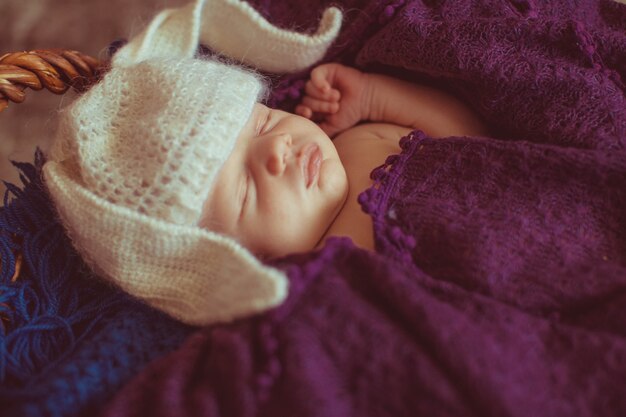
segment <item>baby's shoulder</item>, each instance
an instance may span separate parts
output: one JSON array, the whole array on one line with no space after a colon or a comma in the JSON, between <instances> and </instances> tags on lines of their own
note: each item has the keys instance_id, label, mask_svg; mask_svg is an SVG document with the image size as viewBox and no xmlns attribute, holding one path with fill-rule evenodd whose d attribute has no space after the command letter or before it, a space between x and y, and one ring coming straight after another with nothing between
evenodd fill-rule
<instances>
[{"instance_id":1,"label":"baby's shoulder","mask_svg":"<svg viewBox=\"0 0 626 417\"><path fill-rule=\"evenodd\" d=\"M327 232L323 240L330 236L349 236L356 245L368 249L374 249L374 244L372 222L370 216L363 212L357 200L358 195L372 185L371 171L385 162L387 156L400 153L399 139L410 133L411 129L391 124L379 123L364 123L343 132L335 138L334 142L348 178L349 188L347 199L343 208Z\"/></svg>"},{"instance_id":2,"label":"baby's shoulder","mask_svg":"<svg viewBox=\"0 0 626 417\"><path fill-rule=\"evenodd\" d=\"M364 160L384 160L388 155L400 152L399 141L400 139L410 133L412 129L402 126L386 123L363 123L344 131L337 136L333 141L341 159L346 162L356 159L361 160L361 164Z\"/></svg>"},{"instance_id":3,"label":"baby's shoulder","mask_svg":"<svg viewBox=\"0 0 626 417\"><path fill-rule=\"evenodd\" d=\"M397 144L401 138L411 132L413 129L408 127L390 123L372 122L366 122L357 125L342 132L333 140L336 142L351 142L352 140L371 139L376 139L380 141Z\"/></svg>"}]
</instances>

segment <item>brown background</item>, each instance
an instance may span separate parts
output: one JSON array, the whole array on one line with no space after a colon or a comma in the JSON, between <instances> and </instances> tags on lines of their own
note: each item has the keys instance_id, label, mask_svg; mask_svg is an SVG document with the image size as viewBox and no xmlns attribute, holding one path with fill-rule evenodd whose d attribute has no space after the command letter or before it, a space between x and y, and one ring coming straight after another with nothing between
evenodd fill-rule
<instances>
[{"instance_id":1,"label":"brown background","mask_svg":"<svg viewBox=\"0 0 626 417\"><path fill-rule=\"evenodd\" d=\"M126 38L140 31L159 10L168 7L176 7L192 0L0 0L0 56L5 53L25 50L57 47L73 49L98 57L104 57L104 51L111 41L120 38ZM56 128L55 115L58 109L71 98L70 94L63 96L56 96L46 91L29 91L25 102L21 104L10 104L9 108L0 114L0 179L16 182L18 177L8 160L31 161L36 146L46 149ZM0 183L0 192L4 193L4 185Z\"/></svg>"}]
</instances>

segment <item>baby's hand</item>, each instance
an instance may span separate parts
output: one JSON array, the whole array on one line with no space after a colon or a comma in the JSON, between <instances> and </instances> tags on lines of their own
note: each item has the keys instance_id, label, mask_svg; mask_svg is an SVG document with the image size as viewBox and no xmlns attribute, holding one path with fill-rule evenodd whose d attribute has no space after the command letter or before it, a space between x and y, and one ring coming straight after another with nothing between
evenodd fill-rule
<instances>
[{"instance_id":1,"label":"baby's hand","mask_svg":"<svg viewBox=\"0 0 626 417\"><path fill-rule=\"evenodd\" d=\"M297 114L310 119L320 120L319 125L329 136L333 137L338 133L355 125L365 117L365 92L367 83L365 74L353 68L334 63L320 65L312 70L310 78L305 85L305 96L295 110Z\"/></svg>"}]
</instances>

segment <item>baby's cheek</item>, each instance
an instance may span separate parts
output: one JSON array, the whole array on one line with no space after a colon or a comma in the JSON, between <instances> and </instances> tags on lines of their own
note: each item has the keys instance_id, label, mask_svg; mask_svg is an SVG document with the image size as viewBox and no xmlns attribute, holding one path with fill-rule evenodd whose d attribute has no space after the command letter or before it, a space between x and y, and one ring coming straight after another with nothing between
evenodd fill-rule
<instances>
[{"instance_id":1,"label":"baby's cheek","mask_svg":"<svg viewBox=\"0 0 626 417\"><path fill-rule=\"evenodd\" d=\"M326 210L326 215L329 219L332 222L343 206L348 195L349 185L346 171L339 161L332 161L327 167L323 177L324 181L320 183L319 191L321 196L320 198L323 202L323 206Z\"/></svg>"},{"instance_id":2,"label":"baby's cheek","mask_svg":"<svg viewBox=\"0 0 626 417\"><path fill-rule=\"evenodd\" d=\"M266 220L255 232L255 241L253 245L257 250L252 252L262 256L275 257L283 256L292 253L306 252L313 249L323 234L325 229L320 223L318 219L314 219L309 216L303 215L302 211L302 207L292 207L290 210L282 209L276 212L271 220Z\"/></svg>"},{"instance_id":3,"label":"baby's cheek","mask_svg":"<svg viewBox=\"0 0 626 417\"><path fill-rule=\"evenodd\" d=\"M315 248L344 205L348 190L347 178L342 165L336 163L323 166L324 173L318 188L309 190L304 196L300 195L296 196L290 193L281 194L270 200L260 201L256 211L246 224L246 232L241 241L246 242L246 247L258 256L267 257L278 257L293 253L310 251Z\"/></svg>"}]
</instances>

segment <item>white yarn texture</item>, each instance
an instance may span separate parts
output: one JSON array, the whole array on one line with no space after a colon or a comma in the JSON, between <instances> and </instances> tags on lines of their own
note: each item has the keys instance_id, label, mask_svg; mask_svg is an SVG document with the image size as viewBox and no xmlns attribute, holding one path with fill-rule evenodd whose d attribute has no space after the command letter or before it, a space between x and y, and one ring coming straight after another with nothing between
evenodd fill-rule
<instances>
[{"instance_id":1,"label":"white yarn texture","mask_svg":"<svg viewBox=\"0 0 626 417\"><path fill-rule=\"evenodd\" d=\"M62 221L76 248L96 272L129 293L176 318L189 324L205 325L249 316L280 304L287 296L288 281L283 273L262 263L235 240L197 227L204 204L218 172L228 157L262 90L262 84L253 73L231 65L192 58L200 41L232 59L266 70L294 71L306 68L322 57L339 30L341 16L337 9L327 9L317 34L309 36L276 29L246 3L239 0L198 0L186 7L161 12L144 31L116 54L111 69L101 81L62 113L59 130L44 168L45 181Z\"/></svg>"},{"instance_id":2,"label":"white yarn texture","mask_svg":"<svg viewBox=\"0 0 626 417\"><path fill-rule=\"evenodd\" d=\"M238 133L246 122L261 92L262 84L252 75L240 69L215 62L188 59L184 60L153 59L125 68L113 68L104 79L65 112L60 123L59 138L52 147L50 155L53 160L73 160L80 170L80 176L86 187L103 199L150 216L178 224L196 225L200 219L202 207L216 174L232 150Z\"/></svg>"},{"instance_id":3,"label":"white yarn texture","mask_svg":"<svg viewBox=\"0 0 626 417\"><path fill-rule=\"evenodd\" d=\"M255 75L238 68L216 62L193 59L150 59L131 66L111 69L105 78L63 112L58 134L44 169L46 184L74 244L93 269L126 291L182 321L199 325L232 320L262 311L283 301L287 293L287 278L278 271L263 265L251 254L233 240L197 227L204 203L219 170L231 152L239 132L247 121L262 90L262 85Z\"/></svg>"},{"instance_id":4,"label":"white yarn texture","mask_svg":"<svg viewBox=\"0 0 626 417\"><path fill-rule=\"evenodd\" d=\"M175 225L140 214L127 208L109 203L92 193L70 174L62 163L47 162L44 169L46 183L73 243L94 271L125 291L175 318L192 325L205 325L230 321L257 313L280 304L287 296L287 279L281 272L263 265L252 255L232 240L196 227Z\"/></svg>"},{"instance_id":5,"label":"white yarn texture","mask_svg":"<svg viewBox=\"0 0 626 417\"><path fill-rule=\"evenodd\" d=\"M308 35L275 27L246 2L241 0L198 0L180 8L165 10L155 17L145 30L119 51L114 58L114 64L119 66L156 56L170 56L193 57L199 43L210 47L215 51L232 59L260 70L278 73L296 72L307 68L322 59L328 49L340 32L342 17L341 11L335 7L330 7L324 11L317 30L314 34Z\"/></svg>"}]
</instances>

